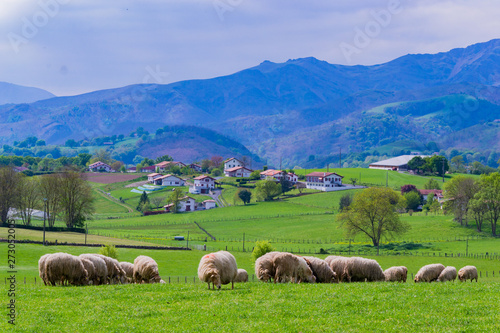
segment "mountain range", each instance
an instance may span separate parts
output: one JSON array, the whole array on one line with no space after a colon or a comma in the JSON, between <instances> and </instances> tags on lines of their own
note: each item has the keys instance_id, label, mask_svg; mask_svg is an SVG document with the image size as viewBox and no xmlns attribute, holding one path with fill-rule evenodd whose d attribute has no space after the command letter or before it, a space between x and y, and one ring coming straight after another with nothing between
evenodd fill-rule
<instances>
[{"instance_id":1,"label":"mountain range","mask_svg":"<svg viewBox=\"0 0 500 333\"><path fill-rule=\"evenodd\" d=\"M500 149L500 38L487 42L436 54L414 54L401 57L387 63L373 66L349 66L335 65L313 58L293 59L283 63L263 62L259 65L230 75L202 80L188 80L165 85L154 84L129 86L66 97L55 97L38 101L0 106L0 142L9 143L33 135L45 139L49 143L63 143L69 139L128 133L140 126L149 131L168 125L188 125L211 129L240 142L265 161L276 165L281 158L284 165L292 166L316 158L332 156L341 149L345 152L360 152L403 140L425 143L436 142L440 148Z\"/></svg>"}]
</instances>

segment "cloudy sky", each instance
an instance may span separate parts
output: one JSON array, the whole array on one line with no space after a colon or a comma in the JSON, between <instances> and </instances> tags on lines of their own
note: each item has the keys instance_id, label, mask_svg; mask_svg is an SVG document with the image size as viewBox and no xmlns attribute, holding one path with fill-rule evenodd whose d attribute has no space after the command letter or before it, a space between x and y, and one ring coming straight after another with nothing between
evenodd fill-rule
<instances>
[{"instance_id":1,"label":"cloudy sky","mask_svg":"<svg viewBox=\"0 0 500 333\"><path fill-rule=\"evenodd\" d=\"M0 0L0 81L46 89L57 95L71 95L137 83L167 83L189 79L201 79L230 74L257 65L263 61L283 62L292 59L311 56L333 63L348 65L369 65L386 62L409 53L437 53L500 37L500 1L495 0L292 0L28 0Z\"/></svg>"}]
</instances>

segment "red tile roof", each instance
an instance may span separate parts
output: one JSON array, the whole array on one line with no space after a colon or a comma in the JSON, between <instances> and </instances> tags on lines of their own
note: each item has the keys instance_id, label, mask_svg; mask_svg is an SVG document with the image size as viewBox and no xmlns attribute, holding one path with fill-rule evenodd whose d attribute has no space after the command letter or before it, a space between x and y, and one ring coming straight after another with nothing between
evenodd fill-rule
<instances>
[{"instance_id":1,"label":"red tile roof","mask_svg":"<svg viewBox=\"0 0 500 333\"><path fill-rule=\"evenodd\" d=\"M335 173L321 172L314 172L307 174L306 177L318 177L322 178L327 177L331 175L335 175L340 177L343 178L345 178L344 177Z\"/></svg>"},{"instance_id":2,"label":"red tile roof","mask_svg":"<svg viewBox=\"0 0 500 333\"><path fill-rule=\"evenodd\" d=\"M239 166L241 167L235 167L228 169L225 170L225 172L233 172L241 169L245 169L251 172L254 171L245 167Z\"/></svg>"},{"instance_id":3,"label":"red tile roof","mask_svg":"<svg viewBox=\"0 0 500 333\"><path fill-rule=\"evenodd\" d=\"M207 175L200 175L202 176L195 177L194 180L201 180L207 178L211 178L209 179L215 180L215 179Z\"/></svg>"}]
</instances>

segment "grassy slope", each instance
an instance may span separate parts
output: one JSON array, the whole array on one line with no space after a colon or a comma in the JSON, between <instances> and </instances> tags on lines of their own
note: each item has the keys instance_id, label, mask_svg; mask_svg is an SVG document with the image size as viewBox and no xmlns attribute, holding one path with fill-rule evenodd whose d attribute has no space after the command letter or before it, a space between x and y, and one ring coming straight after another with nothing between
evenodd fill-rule
<instances>
[{"instance_id":1,"label":"grassy slope","mask_svg":"<svg viewBox=\"0 0 500 333\"><path fill-rule=\"evenodd\" d=\"M267 332L271 331L296 332L311 331L376 332L439 332L445 331L493 332L498 329L498 317L497 306L500 299L500 283L410 284L389 284L289 285L279 285L259 283L236 284L235 290L208 291L205 284L187 285L129 285L86 287L52 288L41 286L19 286L17 308L18 306L17 330L24 332L44 330L61 332L92 331L120 332L127 331L157 332L161 331L174 332L211 332L215 331L234 332ZM6 331L8 325L4 319L0 324L0 329ZM474 300L466 301L474 294Z\"/></svg>"}]
</instances>

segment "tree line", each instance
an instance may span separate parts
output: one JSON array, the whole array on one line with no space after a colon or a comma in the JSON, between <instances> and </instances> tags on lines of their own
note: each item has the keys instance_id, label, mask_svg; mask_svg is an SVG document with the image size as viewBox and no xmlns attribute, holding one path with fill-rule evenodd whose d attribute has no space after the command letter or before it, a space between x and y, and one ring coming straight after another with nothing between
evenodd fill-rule
<instances>
[{"instance_id":1,"label":"tree line","mask_svg":"<svg viewBox=\"0 0 500 333\"><path fill-rule=\"evenodd\" d=\"M0 219L2 223L6 224L10 214L15 214L22 220L23 225L31 225L35 210L45 211L46 216L49 227L53 227L57 219L62 219L68 228L84 226L84 221L91 217L95 210L92 189L81 174L73 170L68 170L59 173L34 177L29 177L21 173L16 172L10 167L1 167L0 172Z\"/></svg>"}]
</instances>

